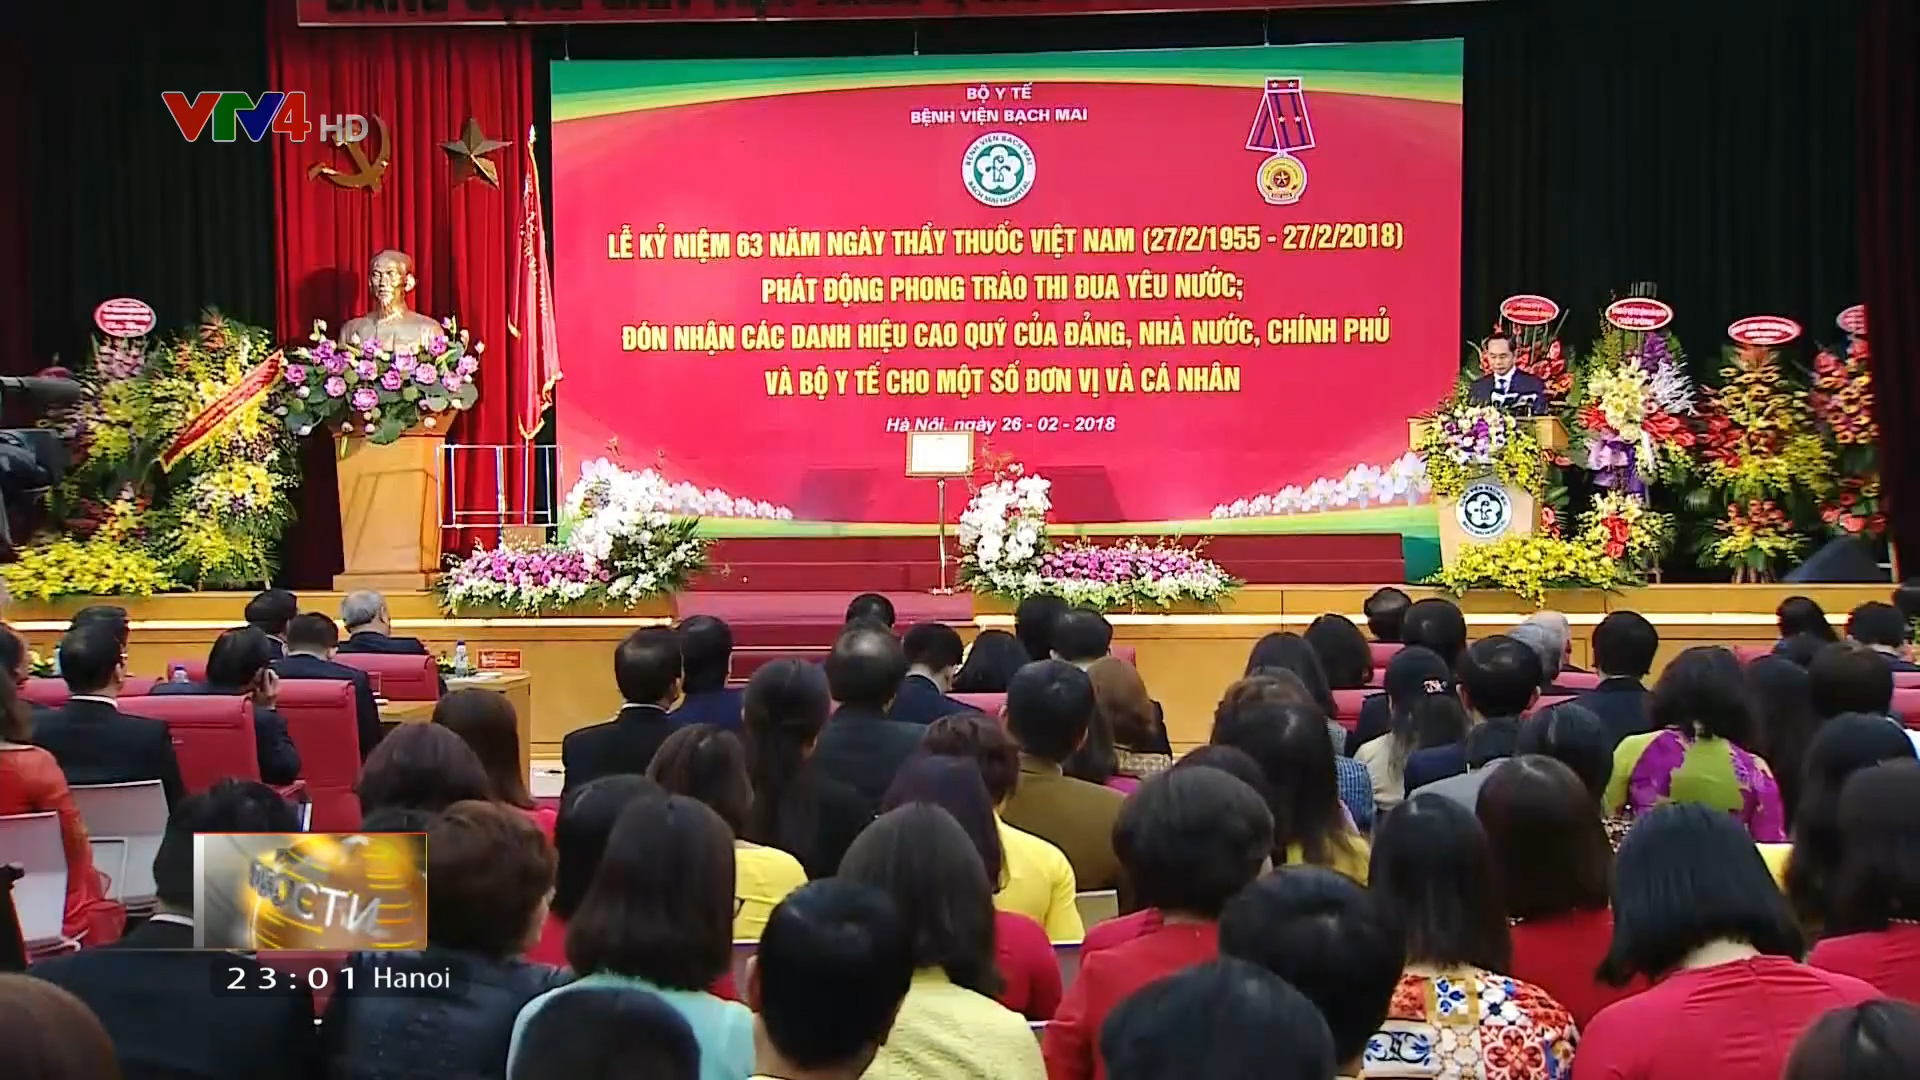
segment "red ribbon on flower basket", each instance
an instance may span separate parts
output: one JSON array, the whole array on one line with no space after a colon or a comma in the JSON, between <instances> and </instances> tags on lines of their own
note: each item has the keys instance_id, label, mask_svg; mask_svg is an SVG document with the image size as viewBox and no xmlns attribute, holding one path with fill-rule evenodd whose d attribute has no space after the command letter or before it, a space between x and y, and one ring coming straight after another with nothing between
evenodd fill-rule
<instances>
[{"instance_id":1,"label":"red ribbon on flower basket","mask_svg":"<svg viewBox=\"0 0 1920 1080\"><path fill-rule=\"evenodd\" d=\"M191 420L159 456L159 463L164 472L169 470L219 434L246 407L264 398L280 379L284 365L283 351L276 349L264 361L248 372L233 386Z\"/></svg>"}]
</instances>

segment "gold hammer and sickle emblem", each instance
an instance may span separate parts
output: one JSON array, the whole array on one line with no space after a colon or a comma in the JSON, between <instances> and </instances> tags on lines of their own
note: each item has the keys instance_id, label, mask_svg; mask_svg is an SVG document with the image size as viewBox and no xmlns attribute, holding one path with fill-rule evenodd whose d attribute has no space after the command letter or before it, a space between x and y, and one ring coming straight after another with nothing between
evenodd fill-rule
<instances>
[{"instance_id":1,"label":"gold hammer and sickle emblem","mask_svg":"<svg viewBox=\"0 0 1920 1080\"><path fill-rule=\"evenodd\" d=\"M383 119L376 115L371 118L379 131L380 148L377 156L370 161L359 142L341 142L336 136L335 145L344 147L356 166L356 171L349 172L323 163L315 163L309 167L308 176L310 180L324 177L337 186L344 188L366 188L372 193L379 193L382 179L391 159L392 145L389 130Z\"/></svg>"}]
</instances>

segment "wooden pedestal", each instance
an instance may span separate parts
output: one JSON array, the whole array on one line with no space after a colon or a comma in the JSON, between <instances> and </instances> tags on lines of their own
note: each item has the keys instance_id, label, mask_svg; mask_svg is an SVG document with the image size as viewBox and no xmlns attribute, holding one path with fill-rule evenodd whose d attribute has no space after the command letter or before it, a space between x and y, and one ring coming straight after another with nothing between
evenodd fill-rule
<instances>
[{"instance_id":1,"label":"wooden pedestal","mask_svg":"<svg viewBox=\"0 0 1920 1080\"><path fill-rule=\"evenodd\" d=\"M424 432L406 435L387 445L376 445L358 437L339 439L338 478L344 560L343 572L334 579L334 589L424 590L440 568L441 550L440 512L442 497L441 452L445 439L440 433Z\"/></svg>"}]
</instances>

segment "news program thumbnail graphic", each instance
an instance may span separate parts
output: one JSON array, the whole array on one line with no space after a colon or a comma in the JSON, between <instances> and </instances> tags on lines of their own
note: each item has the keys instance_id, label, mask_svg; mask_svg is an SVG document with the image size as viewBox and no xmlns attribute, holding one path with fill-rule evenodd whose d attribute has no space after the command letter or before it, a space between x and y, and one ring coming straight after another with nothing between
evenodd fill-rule
<instances>
[{"instance_id":1,"label":"news program thumbnail graphic","mask_svg":"<svg viewBox=\"0 0 1920 1080\"><path fill-rule=\"evenodd\" d=\"M249 951L302 950L342 951L419 949L426 947L426 839L424 834L278 833L270 834L202 834L195 836L195 943L198 948Z\"/></svg>"}]
</instances>

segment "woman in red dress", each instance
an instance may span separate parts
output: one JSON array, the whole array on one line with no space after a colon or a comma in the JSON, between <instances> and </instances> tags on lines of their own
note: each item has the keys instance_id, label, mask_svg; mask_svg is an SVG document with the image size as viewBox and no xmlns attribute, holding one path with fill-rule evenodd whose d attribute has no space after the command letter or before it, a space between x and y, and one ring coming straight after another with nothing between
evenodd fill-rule
<instances>
[{"instance_id":1,"label":"woman in red dress","mask_svg":"<svg viewBox=\"0 0 1920 1080\"><path fill-rule=\"evenodd\" d=\"M1812 966L1863 980L1890 997L1920 1004L1920 860L1920 761L1894 761L1873 766L1854 774L1845 784L1839 800L1837 870L1829 889L1831 921L1807 960Z\"/></svg>"},{"instance_id":2,"label":"woman in red dress","mask_svg":"<svg viewBox=\"0 0 1920 1080\"><path fill-rule=\"evenodd\" d=\"M30 745L31 720L29 710L11 679L0 679L0 816L55 811L58 815L67 866L67 885L62 934L90 948L118 940L125 928L126 911L122 904L107 899L104 879L93 867L87 831L57 761L46 750Z\"/></svg>"}]
</instances>

